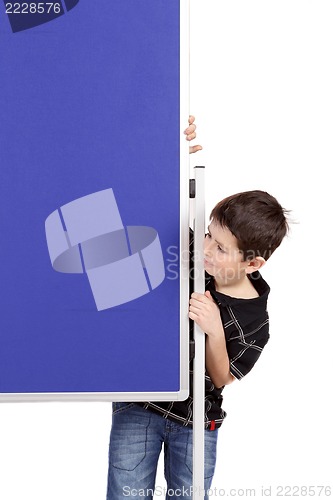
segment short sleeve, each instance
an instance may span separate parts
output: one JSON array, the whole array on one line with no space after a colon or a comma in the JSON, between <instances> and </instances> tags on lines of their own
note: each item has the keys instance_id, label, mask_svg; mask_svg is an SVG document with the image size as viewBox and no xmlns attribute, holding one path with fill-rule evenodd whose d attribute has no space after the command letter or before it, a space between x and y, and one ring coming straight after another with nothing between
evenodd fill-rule
<instances>
[{"instance_id":1,"label":"short sleeve","mask_svg":"<svg viewBox=\"0 0 333 500\"><path fill-rule=\"evenodd\" d=\"M230 371L233 376L240 380L251 371L255 364L258 360L263 350L269 339L268 326L268 319L245 335L238 335L234 338L230 338L227 342L227 347L230 363Z\"/></svg>"}]
</instances>

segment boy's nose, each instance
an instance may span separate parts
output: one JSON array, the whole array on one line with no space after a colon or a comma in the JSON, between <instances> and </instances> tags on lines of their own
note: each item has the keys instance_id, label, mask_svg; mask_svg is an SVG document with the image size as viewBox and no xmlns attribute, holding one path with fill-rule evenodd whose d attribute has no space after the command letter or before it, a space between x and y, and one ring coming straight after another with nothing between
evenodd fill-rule
<instances>
[{"instance_id":1,"label":"boy's nose","mask_svg":"<svg viewBox=\"0 0 333 500\"><path fill-rule=\"evenodd\" d=\"M211 253L211 249L209 243L205 243L204 245L204 249L203 252L205 256L209 256Z\"/></svg>"}]
</instances>

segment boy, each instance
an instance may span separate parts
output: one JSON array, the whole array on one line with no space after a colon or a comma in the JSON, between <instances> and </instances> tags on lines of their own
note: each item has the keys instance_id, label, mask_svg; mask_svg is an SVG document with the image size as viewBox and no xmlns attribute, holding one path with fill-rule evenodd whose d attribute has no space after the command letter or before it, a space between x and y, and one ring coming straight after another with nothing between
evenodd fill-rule
<instances>
[{"instance_id":1,"label":"boy","mask_svg":"<svg viewBox=\"0 0 333 500\"><path fill-rule=\"evenodd\" d=\"M266 305L270 289L258 271L282 241L288 230L286 213L276 199L262 191L250 191L231 196L218 203L211 213L210 222L204 244L204 265L206 273L206 294L192 293L189 304L189 318L197 323L206 334L205 421L205 492L210 488L215 468L217 433L226 415L222 407L222 391L225 386L245 376L254 366L269 338ZM164 442L165 477L167 482L166 499L177 498L192 498L192 385L189 398L182 402L114 403L109 455L109 468L107 500L117 500L126 497L138 496L152 500L154 493L156 470L161 447ZM194 118L190 116L189 125L185 132L189 141L195 138ZM190 152L196 152L201 146L190 147ZM191 386L193 353L190 360Z\"/></svg>"}]
</instances>

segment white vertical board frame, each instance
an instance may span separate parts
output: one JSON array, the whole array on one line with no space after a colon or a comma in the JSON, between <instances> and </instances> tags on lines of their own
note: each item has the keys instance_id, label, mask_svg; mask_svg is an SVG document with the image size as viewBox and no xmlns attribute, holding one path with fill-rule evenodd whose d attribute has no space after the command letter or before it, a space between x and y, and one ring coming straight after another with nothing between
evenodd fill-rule
<instances>
[{"instance_id":1,"label":"white vertical board frame","mask_svg":"<svg viewBox=\"0 0 333 500\"><path fill-rule=\"evenodd\" d=\"M190 5L189 0L180 0L180 128L180 138L179 142L180 146L180 195L181 199L180 208L180 274L180 314L179 323L182 334L180 336L181 341L180 348L180 356L181 360L189 360L189 323L188 312L189 290L189 231L190 219L189 208L190 204L189 199L189 186L190 168L188 144L184 139L183 131L188 121L189 113L190 87L190 69L189 65L190 57ZM188 387L188 373L183 362L180 377L181 387ZM184 332L188 332L186 336Z\"/></svg>"},{"instance_id":2,"label":"white vertical board frame","mask_svg":"<svg viewBox=\"0 0 333 500\"><path fill-rule=\"evenodd\" d=\"M201 500L205 497L204 486L204 430L205 374L205 334L198 325L194 323L194 332L195 352L193 372L193 500ZM205 293L203 241L205 230L205 196L204 167L197 166L195 169L195 191L194 234L194 290L199 293Z\"/></svg>"}]
</instances>

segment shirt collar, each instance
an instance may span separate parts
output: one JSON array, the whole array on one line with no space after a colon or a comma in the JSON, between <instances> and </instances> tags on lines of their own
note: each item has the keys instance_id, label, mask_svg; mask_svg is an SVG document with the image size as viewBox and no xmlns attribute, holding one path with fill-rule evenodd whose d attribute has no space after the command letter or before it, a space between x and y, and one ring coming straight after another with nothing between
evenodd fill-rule
<instances>
[{"instance_id":1,"label":"shirt collar","mask_svg":"<svg viewBox=\"0 0 333 500\"><path fill-rule=\"evenodd\" d=\"M230 307L237 309L241 315L243 315L247 322L251 319L255 319L262 314L266 312L268 295L270 291L270 287L262 277L258 270L248 276L259 295L258 297L247 299L231 297L215 290L215 285L213 277L206 273L206 289L210 291L215 300L219 306Z\"/></svg>"}]
</instances>

